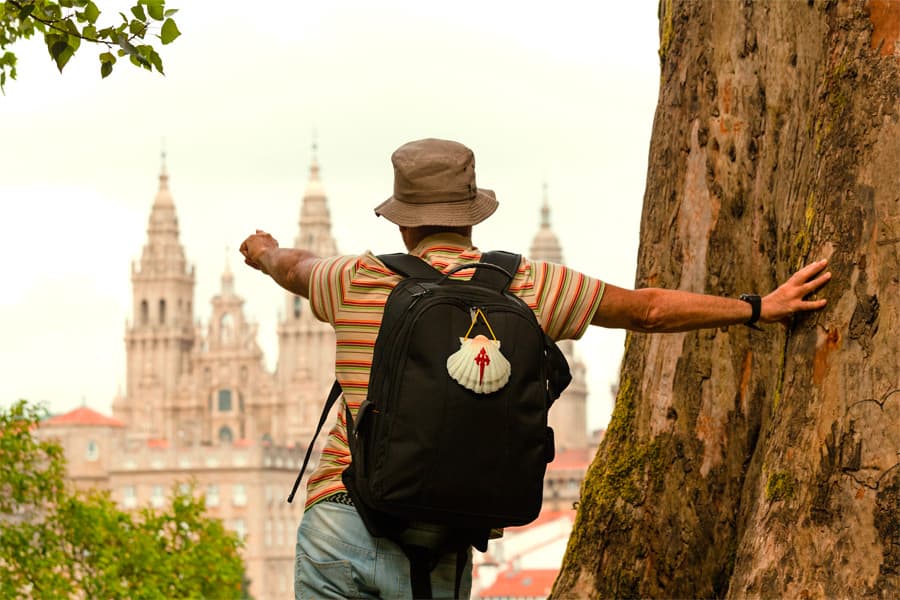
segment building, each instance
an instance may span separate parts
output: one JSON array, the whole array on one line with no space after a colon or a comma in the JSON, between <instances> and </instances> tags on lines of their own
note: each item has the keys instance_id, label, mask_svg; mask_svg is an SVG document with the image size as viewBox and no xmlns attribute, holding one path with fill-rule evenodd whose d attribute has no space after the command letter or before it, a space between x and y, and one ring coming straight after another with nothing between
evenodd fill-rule
<instances>
[{"instance_id":1,"label":"building","mask_svg":"<svg viewBox=\"0 0 900 600\"><path fill-rule=\"evenodd\" d=\"M304 485L292 505L284 498L299 468L333 378L334 334L330 326L315 320L306 300L286 292L283 314L278 324L278 354L275 372L267 371L257 339L257 327L247 318L229 266L224 265L219 293L211 299L206 326L195 320L195 266L189 265L180 236L175 200L169 188L169 177L164 160L140 260L131 264L132 310L125 327L126 387L113 401L111 418L85 407L45 420L41 432L61 440L69 460L69 476L80 486L107 487L122 507L163 506L173 485L191 485L204 494L211 515L219 517L243 538L251 594L258 599L282 598L291 591L295 532L302 514ZM585 370L570 341L562 343L573 370L573 381L550 413L561 458L587 446ZM339 253L331 231L331 218L314 148L308 183L301 204L295 244L327 257ZM578 498L579 475L566 458L565 468L548 468L548 490L554 507L569 506ZM549 205L545 187L541 226L532 244L532 257L562 262L562 251L549 223Z\"/></svg>"}]
</instances>

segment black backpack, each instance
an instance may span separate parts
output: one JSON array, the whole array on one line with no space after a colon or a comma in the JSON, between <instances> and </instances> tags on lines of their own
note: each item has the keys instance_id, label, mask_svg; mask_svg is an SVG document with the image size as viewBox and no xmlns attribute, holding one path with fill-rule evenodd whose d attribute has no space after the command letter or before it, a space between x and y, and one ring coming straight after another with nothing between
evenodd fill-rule
<instances>
[{"instance_id":1,"label":"black backpack","mask_svg":"<svg viewBox=\"0 0 900 600\"><path fill-rule=\"evenodd\" d=\"M539 516L543 495L543 480L547 464L554 458L553 430L547 425L548 408L571 380L567 361L554 342L543 332L528 304L506 290L519 267L520 255L501 252L484 253L479 263L462 264L443 274L418 257L406 253L378 256L389 269L405 277L390 293L376 341L367 397L354 419L344 405L352 463L343 473L343 481L355 506L371 535L395 540L410 558L413 597L431 597L430 574L442 554L457 552L457 593L469 545L485 552L490 530L527 524ZM316 436L342 389L336 381L322 414ZM455 271L477 269L470 281L449 279ZM307 464L315 436L288 501L292 499Z\"/></svg>"}]
</instances>

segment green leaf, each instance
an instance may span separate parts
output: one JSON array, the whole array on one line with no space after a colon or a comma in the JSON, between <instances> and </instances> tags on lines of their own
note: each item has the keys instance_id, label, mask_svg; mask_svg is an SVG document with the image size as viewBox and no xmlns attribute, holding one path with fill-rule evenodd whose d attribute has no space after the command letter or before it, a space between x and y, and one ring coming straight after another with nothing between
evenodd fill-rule
<instances>
[{"instance_id":1,"label":"green leaf","mask_svg":"<svg viewBox=\"0 0 900 600\"><path fill-rule=\"evenodd\" d=\"M86 25L82 31L82 37L89 41L93 41L98 39L97 30L93 25Z\"/></svg>"},{"instance_id":2,"label":"green leaf","mask_svg":"<svg viewBox=\"0 0 900 600\"><path fill-rule=\"evenodd\" d=\"M52 3L48 3L41 6L45 16L50 20L60 20L62 17L62 10L58 4Z\"/></svg>"},{"instance_id":3,"label":"green leaf","mask_svg":"<svg viewBox=\"0 0 900 600\"><path fill-rule=\"evenodd\" d=\"M160 74L164 74L163 65L160 55L151 47L150 47L148 59Z\"/></svg>"},{"instance_id":4,"label":"green leaf","mask_svg":"<svg viewBox=\"0 0 900 600\"><path fill-rule=\"evenodd\" d=\"M165 21L161 29L160 39L164 45L168 44L172 42L181 35L174 20L168 17Z\"/></svg>"},{"instance_id":5,"label":"green leaf","mask_svg":"<svg viewBox=\"0 0 900 600\"><path fill-rule=\"evenodd\" d=\"M138 20L142 21L146 21L146 16L143 7L139 5L131 6L131 11Z\"/></svg>"},{"instance_id":6,"label":"green leaf","mask_svg":"<svg viewBox=\"0 0 900 600\"><path fill-rule=\"evenodd\" d=\"M74 49L70 46L66 40L55 41L50 48L50 52L51 56L55 61L59 71L62 72L62 70L74 53Z\"/></svg>"},{"instance_id":7,"label":"green leaf","mask_svg":"<svg viewBox=\"0 0 900 600\"><path fill-rule=\"evenodd\" d=\"M179 12L179 9L169 9L165 10L164 15L166 17L170 17Z\"/></svg>"},{"instance_id":8,"label":"green leaf","mask_svg":"<svg viewBox=\"0 0 900 600\"><path fill-rule=\"evenodd\" d=\"M77 25L73 21L71 18L67 18L62 21L65 29L72 35L75 36L79 36L80 32Z\"/></svg>"},{"instance_id":9,"label":"green leaf","mask_svg":"<svg viewBox=\"0 0 900 600\"><path fill-rule=\"evenodd\" d=\"M18 18L21 21L23 21L31 15L35 8L35 6L32 2L32 4L28 4L24 5L19 9Z\"/></svg>"},{"instance_id":10,"label":"green leaf","mask_svg":"<svg viewBox=\"0 0 900 600\"><path fill-rule=\"evenodd\" d=\"M137 20L132 20L129 25L129 32L134 35L141 37L143 37L142 35L146 30L147 26L144 22Z\"/></svg>"},{"instance_id":11,"label":"green leaf","mask_svg":"<svg viewBox=\"0 0 900 600\"><path fill-rule=\"evenodd\" d=\"M164 9L164 2L161 0L143 0L147 7L147 12L152 19L159 21L164 19L166 15Z\"/></svg>"},{"instance_id":12,"label":"green leaf","mask_svg":"<svg viewBox=\"0 0 900 600\"><path fill-rule=\"evenodd\" d=\"M110 75L113 69L113 63L109 62L101 62L101 69L100 67L101 74L101 78L105 78Z\"/></svg>"},{"instance_id":13,"label":"green leaf","mask_svg":"<svg viewBox=\"0 0 900 600\"><path fill-rule=\"evenodd\" d=\"M89 0L85 7L84 13L85 17L89 23L94 24L99 16L100 15L100 11L94 2Z\"/></svg>"}]
</instances>

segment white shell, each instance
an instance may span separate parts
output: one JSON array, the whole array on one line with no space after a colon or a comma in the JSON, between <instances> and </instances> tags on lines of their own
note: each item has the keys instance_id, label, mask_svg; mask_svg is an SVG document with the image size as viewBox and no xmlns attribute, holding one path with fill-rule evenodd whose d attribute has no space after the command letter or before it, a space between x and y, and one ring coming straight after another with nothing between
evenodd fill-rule
<instances>
[{"instance_id":1,"label":"white shell","mask_svg":"<svg viewBox=\"0 0 900 600\"><path fill-rule=\"evenodd\" d=\"M485 394L493 392L503 387L509 380L511 369L510 362L500 353L500 340L491 340L482 334L469 339L460 338L461 348L447 358L447 369L451 377L464 387L478 393Z\"/></svg>"}]
</instances>

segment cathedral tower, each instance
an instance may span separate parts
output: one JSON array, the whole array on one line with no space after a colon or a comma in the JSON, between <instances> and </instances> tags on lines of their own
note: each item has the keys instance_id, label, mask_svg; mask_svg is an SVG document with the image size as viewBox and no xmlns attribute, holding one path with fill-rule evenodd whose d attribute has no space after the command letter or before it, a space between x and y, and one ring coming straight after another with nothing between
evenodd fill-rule
<instances>
[{"instance_id":1,"label":"cathedral tower","mask_svg":"<svg viewBox=\"0 0 900 600\"><path fill-rule=\"evenodd\" d=\"M549 423L554 430L557 448L561 450L586 448L587 444L587 420L586 403L587 397L586 370L583 361L577 357L573 340L562 340L558 345L567 358L572 375L572 382L554 404L549 413ZM543 200L541 210L541 221L539 229L533 240L530 252L530 258L564 265L562 250L558 238L551 228L550 219L550 209L546 182L543 187Z\"/></svg>"},{"instance_id":2,"label":"cathedral tower","mask_svg":"<svg viewBox=\"0 0 900 600\"><path fill-rule=\"evenodd\" d=\"M163 155L159 179L159 188L152 206L147 231L147 238L139 264L132 263L131 275L133 299L132 317L126 325L126 389L124 397L117 398L112 407L115 417L125 422L139 435L149 437L165 437L164 418L170 407L179 378L190 369L190 357L195 338L192 314L195 277L194 268L187 265L184 249L179 240L179 226Z\"/></svg>"},{"instance_id":3,"label":"cathedral tower","mask_svg":"<svg viewBox=\"0 0 900 600\"><path fill-rule=\"evenodd\" d=\"M257 342L257 324L248 322L243 311L244 299L235 292L234 277L227 262L221 278L221 290L211 301L211 315L206 334L193 356L194 376L180 395L179 437L190 444L200 441L215 444L227 444L241 440L274 442L281 421L275 413L274 388L271 374L266 371L262 351Z\"/></svg>"},{"instance_id":4,"label":"cathedral tower","mask_svg":"<svg viewBox=\"0 0 900 600\"><path fill-rule=\"evenodd\" d=\"M320 411L334 378L335 338L331 325L320 322L313 316L307 300L286 292L284 312L278 326L279 352L276 374L279 396L285 404L287 442L307 442L319 418ZM314 144L309 178L301 204L298 235L295 239L295 247L309 250L322 258L338 255L337 247L331 231L331 220Z\"/></svg>"}]
</instances>

